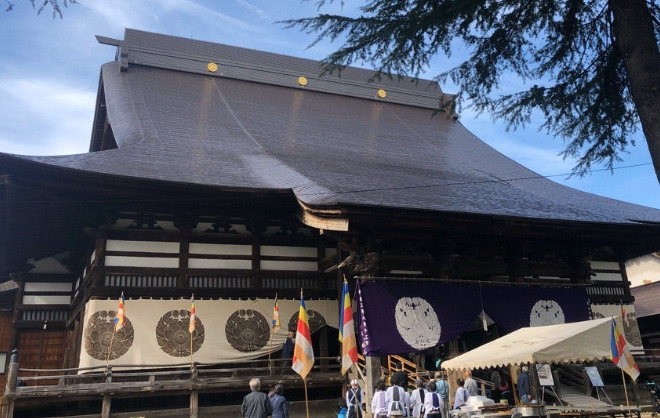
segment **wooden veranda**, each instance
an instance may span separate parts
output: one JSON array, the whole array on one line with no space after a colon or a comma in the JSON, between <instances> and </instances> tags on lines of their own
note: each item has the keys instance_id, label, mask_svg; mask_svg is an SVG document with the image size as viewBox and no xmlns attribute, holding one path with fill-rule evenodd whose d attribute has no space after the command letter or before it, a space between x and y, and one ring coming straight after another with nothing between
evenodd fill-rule
<instances>
[{"instance_id":1,"label":"wooden veranda","mask_svg":"<svg viewBox=\"0 0 660 418\"><path fill-rule=\"evenodd\" d=\"M249 390L249 380L257 376L261 380L264 391L278 383L284 384L289 392L304 387L301 378L288 368L283 368L280 359L243 361L239 364L221 364L183 363L175 365L146 364L137 366L109 365L105 367L72 368L64 369L20 369L15 352L10 363L2 406L2 418L11 418L15 416L30 416L25 410L45 409L58 410L68 403L79 409L82 402L86 402L90 405L100 405L96 411L86 411L105 418L110 417L113 400L122 400L156 398L189 398L190 417L199 417L200 396L211 394L226 402L232 399L241 399ZM346 378L341 373L335 357L319 357L307 379L307 386L313 390L326 388L338 394Z\"/></svg>"}]
</instances>

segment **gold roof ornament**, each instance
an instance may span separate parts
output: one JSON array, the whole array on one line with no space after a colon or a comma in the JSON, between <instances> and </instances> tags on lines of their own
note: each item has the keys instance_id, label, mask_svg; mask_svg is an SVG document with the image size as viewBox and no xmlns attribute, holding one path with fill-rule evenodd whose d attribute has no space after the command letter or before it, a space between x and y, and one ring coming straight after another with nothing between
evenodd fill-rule
<instances>
[{"instance_id":1,"label":"gold roof ornament","mask_svg":"<svg viewBox=\"0 0 660 418\"><path fill-rule=\"evenodd\" d=\"M383 89L379 89L377 92L378 97L381 98L385 98L387 94L385 90Z\"/></svg>"},{"instance_id":2,"label":"gold roof ornament","mask_svg":"<svg viewBox=\"0 0 660 418\"><path fill-rule=\"evenodd\" d=\"M214 62L209 62L207 65L207 70L210 72L216 72L218 69L218 65Z\"/></svg>"},{"instance_id":3,"label":"gold roof ornament","mask_svg":"<svg viewBox=\"0 0 660 418\"><path fill-rule=\"evenodd\" d=\"M307 78L303 76L299 76L301 77L298 77L298 82L300 86L306 86L308 82Z\"/></svg>"}]
</instances>

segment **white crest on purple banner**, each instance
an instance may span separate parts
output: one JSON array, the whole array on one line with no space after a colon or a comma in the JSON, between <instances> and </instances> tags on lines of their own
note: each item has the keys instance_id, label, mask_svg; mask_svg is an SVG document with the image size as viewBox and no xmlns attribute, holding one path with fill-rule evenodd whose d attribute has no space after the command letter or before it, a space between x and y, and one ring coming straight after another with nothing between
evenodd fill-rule
<instances>
[{"instance_id":1,"label":"white crest on purple banner","mask_svg":"<svg viewBox=\"0 0 660 418\"><path fill-rule=\"evenodd\" d=\"M406 343L415 349L420 350L435 346L440 339L441 331L441 327L436 312L429 302L422 298L418 297L403 297L398 300L395 309L395 319L397 330Z\"/></svg>"},{"instance_id":2,"label":"white crest on purple banner","mask_svg":"<svg viewBox=\"0 0 660 418\"><path fill-rule=\"evenodd\" d=\"M565 316L562 307L555 300L539 300L534 304L530 313L530 327L540 326L561 324L565 323Z\"/></svg>"}]
</instances>

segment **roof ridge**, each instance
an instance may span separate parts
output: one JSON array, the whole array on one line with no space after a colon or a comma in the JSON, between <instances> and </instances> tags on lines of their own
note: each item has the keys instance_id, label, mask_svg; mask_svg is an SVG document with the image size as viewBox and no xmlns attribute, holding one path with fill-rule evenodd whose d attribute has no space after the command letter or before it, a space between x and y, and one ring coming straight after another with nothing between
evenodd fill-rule
<instances>
[{"instance_id":1,"label":"roof ridge","mask_svg":"<svg viewBox=\"0 0 660 418\"><path fill-rule=\"evenodd\" d=\"M335 73L324 72L320 61L307 59L238 47L134 30L126 29L124 41L114 40L97 35L99 42L119 47L117 57L122 57L121 70L126 71L130 65L139 65L267 84L291 88L309 90L352 97L440 110L453 114L455 95L443 93L437 81L386 74L378 78L375 71L356 67L347 67Z\"/></svg>"}]
</instances>

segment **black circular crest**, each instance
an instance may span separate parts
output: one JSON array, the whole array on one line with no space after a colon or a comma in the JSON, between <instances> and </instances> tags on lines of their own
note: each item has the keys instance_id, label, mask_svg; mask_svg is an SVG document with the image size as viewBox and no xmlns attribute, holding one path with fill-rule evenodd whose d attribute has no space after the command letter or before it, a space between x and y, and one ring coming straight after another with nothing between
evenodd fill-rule
<instances>
[{"instance_id":1,"label":"black circular crest","mask_svg":"<svg viewBox=\"0 0 660 418\"><path fill-rule=\"evenodd\" d=\"M110 310L109 311L101 310L91 315L84 333L84 348L87 354L97 360L113 360L118 358L128 352L132 345L134 340L134 332L133 325L127 316L123 327L114 333L116 311Z\"/></svg>"},{"instance_id":2,"label":"black circular crest","mask_svg":"<svg viewBox=\"0 0 660 418\"><path fill-rule=\"evenodd\" d=\"M620 325L622 330L623 330L625 339L633 346L637 347L641 347L642 343L641 334L639 333L639 329L636 316L633 312L626 312L626 318L616 323ZM596 319L605 318L606 316L599 312L593 312L593 318Z\"/></svg>"},{"instance_id":3,"label":"black circular crest","mask_svg":"<svg viewBox=\"0 0 660 418\"><path fill-rule=\"evenodd\" d=\"M195 317L196 329L192 334L189 333L190 313L188 310L172 310L162 315L156 327L156 335L157 341L162 351L171 356L176 357L186 357L191 355L191 336L192 338L192 353L197 352L203 345L205 334L203 324L198 316Z\"/></svg>"},{"instance_id":4,"label":"black circular crest","mask_svg":"<svg viewBox=\"0 0 660 418\"><path fill-rule=\"evenodd\" d=\"M225 326L225 332L227 340L234 349L241 352L254 352L264 347L267 343L270 337L270 327L266 318L258 311L251 309L239 309L232 314L228 319Z\"/></svg>"},{"instance_id":5,"label":"black circular crest","mask_svg":"<svg viewBox=\"0 0 660 418\"><path fill-rule=\"evenodd\" d=\"M322 314L316 311L309 309L306 310L308 318L310 330L312 333L317 331L325 325L326 325L326 321ZM288 330L297 330L298 319L299 315L299 311L292 315L288 323Z\"/></svg>"}]
</instances>

